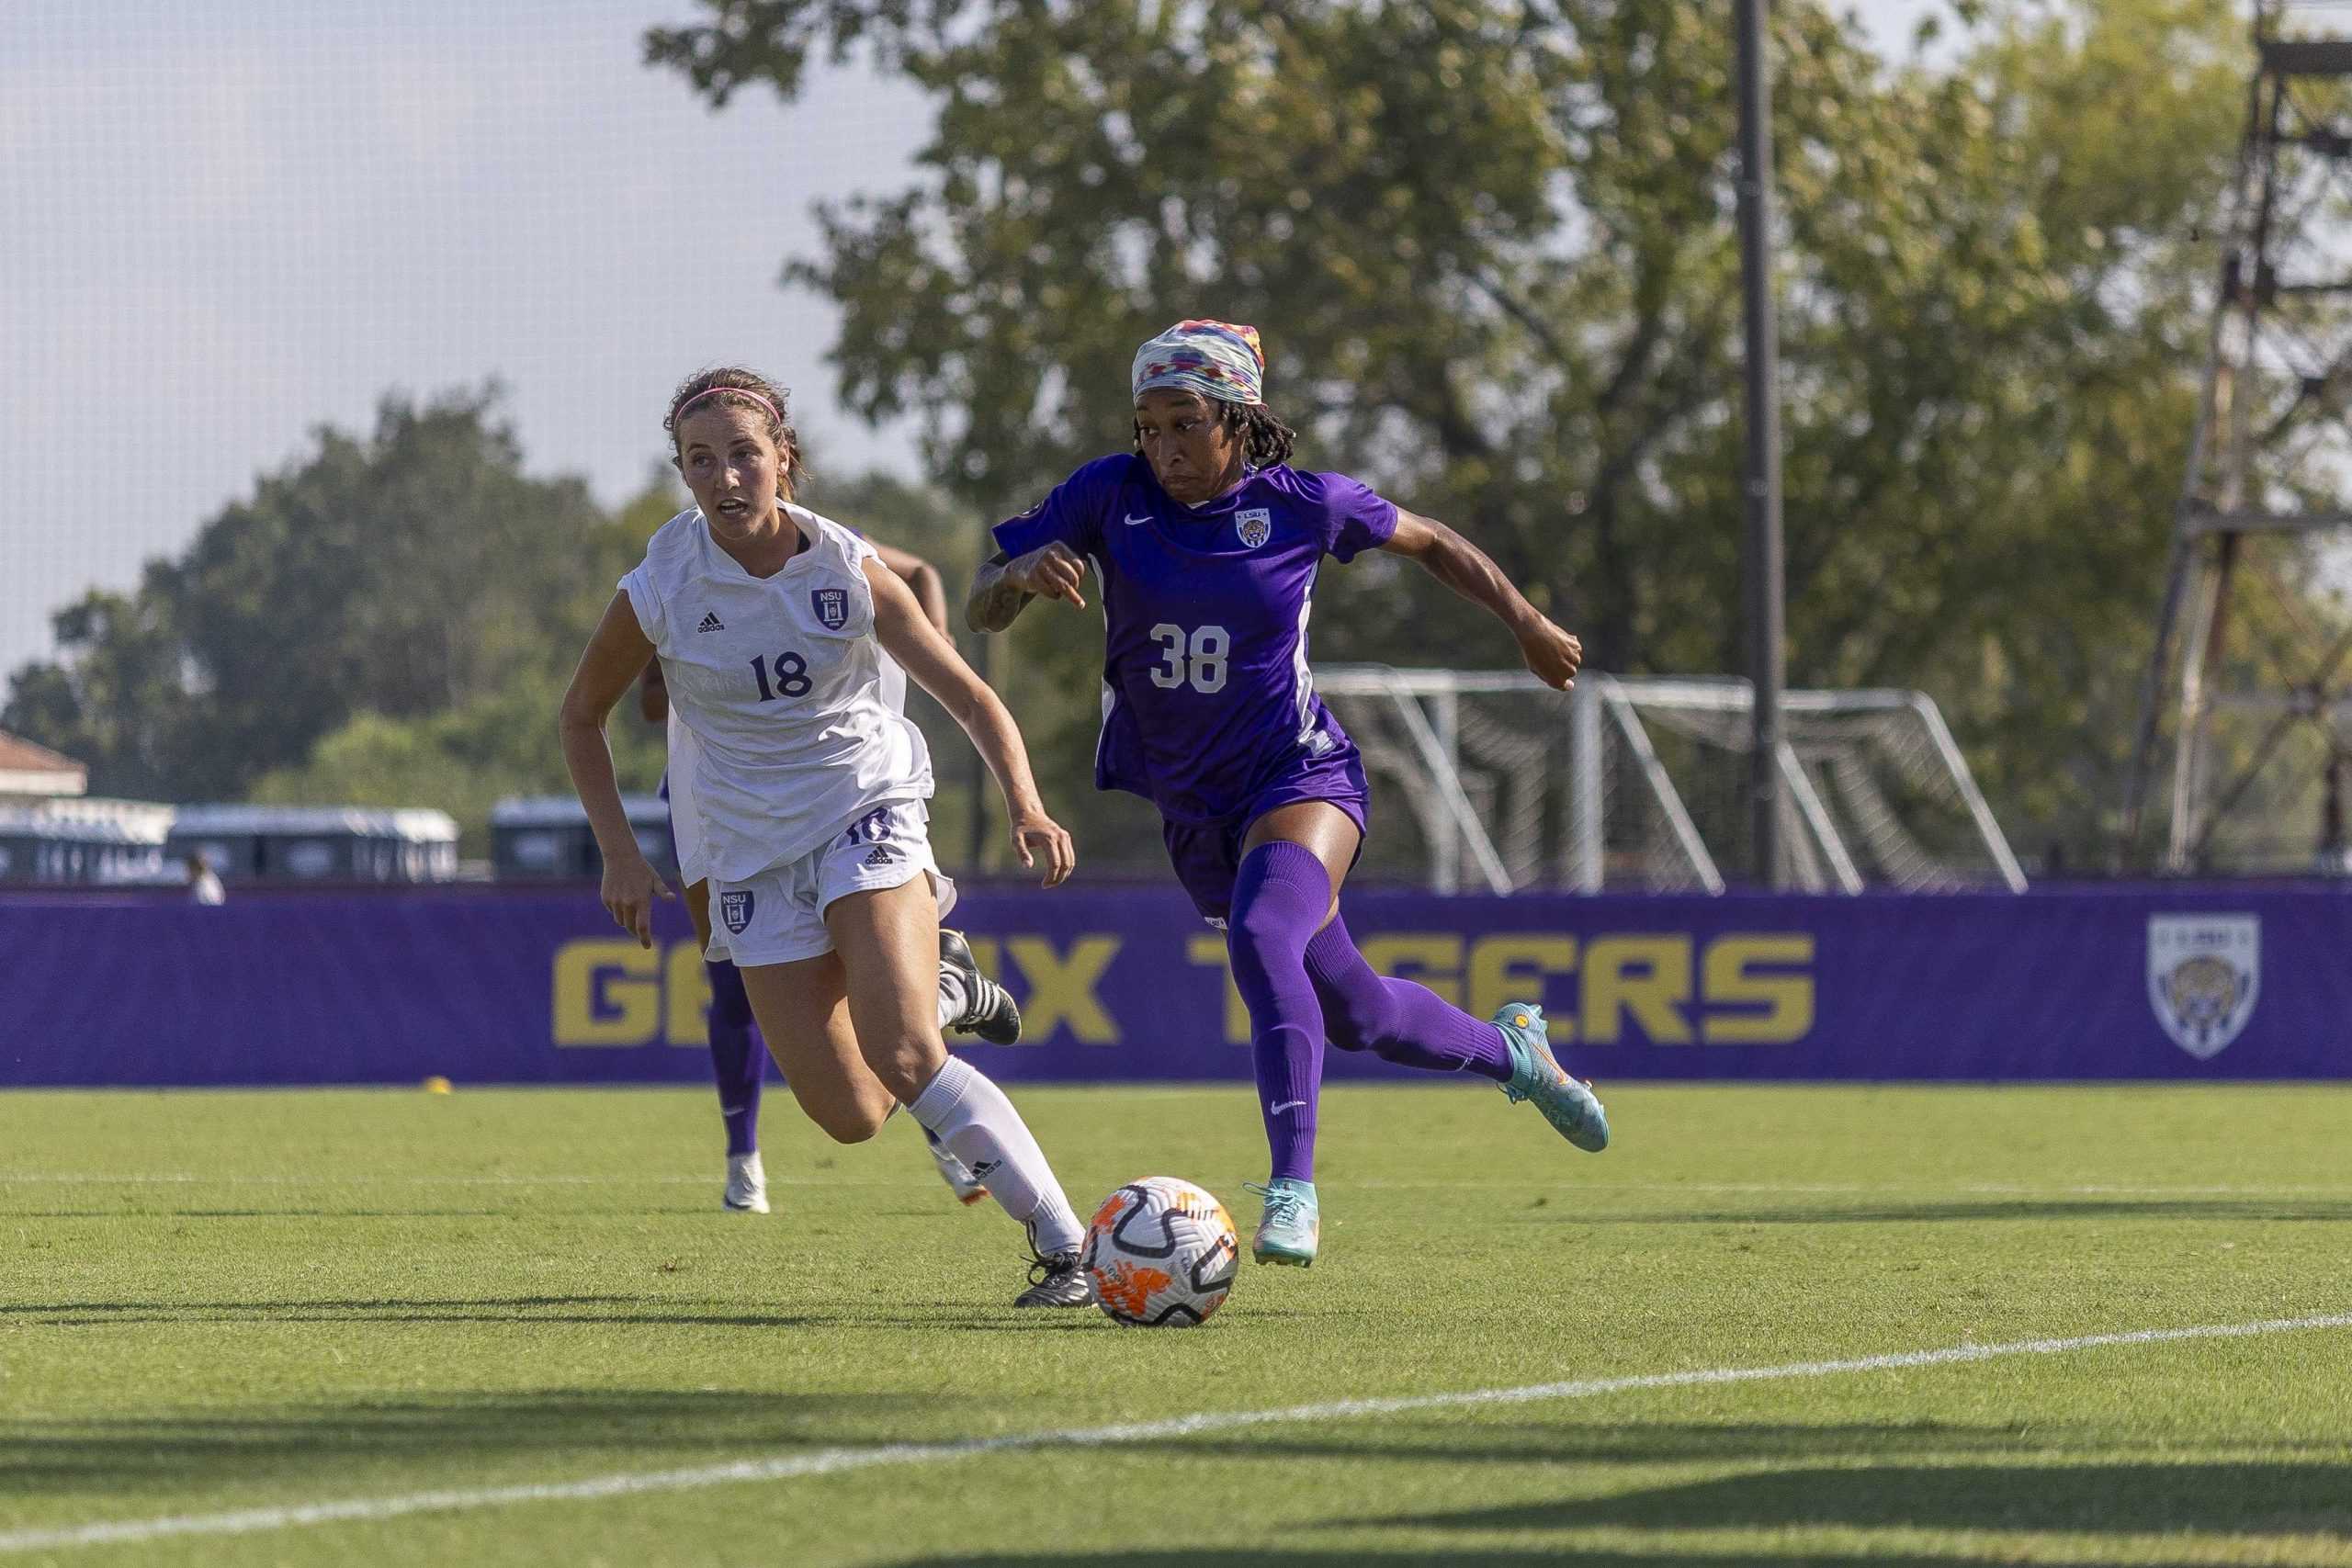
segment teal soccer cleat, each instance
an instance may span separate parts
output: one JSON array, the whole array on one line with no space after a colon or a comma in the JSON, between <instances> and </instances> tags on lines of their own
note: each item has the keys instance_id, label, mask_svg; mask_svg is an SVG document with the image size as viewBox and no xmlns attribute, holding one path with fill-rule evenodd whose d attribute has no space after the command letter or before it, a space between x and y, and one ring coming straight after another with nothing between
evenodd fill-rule
<instances>
[{"instance_id":1,"label":"teal soccer cleat","mask_svg":"<svg viewBox=\"0 0 2352 1568\"><path fill-rule=\"evenodd\" d=\"M1533 1004L1509 1003L1498 1010L1491 1021L1504 1035L1513 1071L1509 1081L1499 1086L1511 1102L1532 1100L1549 1123L1577 1149L1597 1153L1608 1147L1610 1132L1603 1107L1588 1085L1571 1077L1559 1064L1550 1049L1543 1011Z\"/></svg>"},{"instance_id":2,"label":"teal soccer cleat","mask_svg":"<svg viewBox=\"0 0 2352 1568\"><path fill-rule=\"evenodd\" d=\"M1319 1205L1314 1184L1292 1179L1278 1179L1264 1186L1245 1182L1245 1190L1260 1194L1265 1201L1264 1212L1251 1245L1255 1261L1308 1268L1315 1261L1319 1245Z\"/></svg>"}]
</instances>

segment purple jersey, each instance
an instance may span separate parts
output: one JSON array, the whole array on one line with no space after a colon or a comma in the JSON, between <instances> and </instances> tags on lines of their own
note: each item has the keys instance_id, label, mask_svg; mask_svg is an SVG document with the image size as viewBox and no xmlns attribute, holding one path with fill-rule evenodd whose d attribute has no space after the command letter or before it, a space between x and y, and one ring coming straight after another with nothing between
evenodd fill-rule
<instances>
[{"instance_id":1,"label":"purple jersey","mask_svg":"<svg viewBox=\"0 0 2352 1568\"><path fill-rule=\"evenodd\" d=\"M1168 498L1140 457L1123 453L1082 467L1034 510L994 528L996 542L1013 558L1057 540L1091 562L1102 587L1106 629L1102 730L1097 754L1097 788L1127 790L1151 799L1170 821L1197 824L1230 819L1303 763L1352 761L1356 749L1312 688L1306 635L1316 576L1326 555L1344 562L1392 537L1396 507L1351 478L1277 466L1255 471L1235 491L1194 509Z\"/></svg>"}]
</instances>

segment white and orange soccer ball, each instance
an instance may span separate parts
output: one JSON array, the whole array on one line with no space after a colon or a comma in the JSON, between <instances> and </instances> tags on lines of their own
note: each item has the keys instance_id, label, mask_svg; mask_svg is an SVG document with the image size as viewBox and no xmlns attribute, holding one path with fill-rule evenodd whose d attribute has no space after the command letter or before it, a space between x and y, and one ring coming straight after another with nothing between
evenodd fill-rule
<instances>
[{"instance_id":1,"label":"white and orange soccer ball","mask_svg":"<svg viewBox=\"0 0 2352 1568\"><path fill-rule=\"evenodd\" d=\"M1203 1323L1225 1300L1237 1274L1238 1248L1235 1224L1220 1201L1201 1187L1175 1178L1154 1177L1125 1184L1106 1198L1092 1218L1080 1258L1097 1303L1114 1321L1135 1326L1188 1326Z\"/></svg>"}]
</instances>

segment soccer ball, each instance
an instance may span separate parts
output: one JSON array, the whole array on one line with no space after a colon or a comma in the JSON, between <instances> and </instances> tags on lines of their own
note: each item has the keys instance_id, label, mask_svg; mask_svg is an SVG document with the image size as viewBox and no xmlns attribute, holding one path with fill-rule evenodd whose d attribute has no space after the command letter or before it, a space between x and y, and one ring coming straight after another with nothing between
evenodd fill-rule
<instances>
[{"instance_id":1,"label":"soccer ball","mask_svg":"<svg viewBox=\"0 0 2352 1568\"><path fill-rule=\"evenodd\" d=\"M1204 1321L1227 1297L1237 1273L1238 1248L1235 1224L1219 1201L1202 1188L1176 1178L1152 1177L1124 1185L1106 1199L1092 1218L1080 1258L1098 1306L1117 1323L1136 1326L1190 1326Z\"/></svg>"}]
</instances>

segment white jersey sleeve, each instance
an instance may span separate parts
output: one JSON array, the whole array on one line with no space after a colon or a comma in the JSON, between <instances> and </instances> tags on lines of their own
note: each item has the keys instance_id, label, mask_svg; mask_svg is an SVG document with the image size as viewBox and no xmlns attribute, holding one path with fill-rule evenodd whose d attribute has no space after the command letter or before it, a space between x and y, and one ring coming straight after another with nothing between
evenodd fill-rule
<instances>
[{"instance_id":1,"label":"white jersey sleeve","mask_svg":"<svg viewBox=\"0 0 2352 1568\"><path fill-rule=\"evenodd\" d=\"M650 555L648 559L621 579L617 586L627 596L642 632L658 652L664 644L666 625L663 600L648 569L652 562Z\"/></svg>"}]
</instances>

